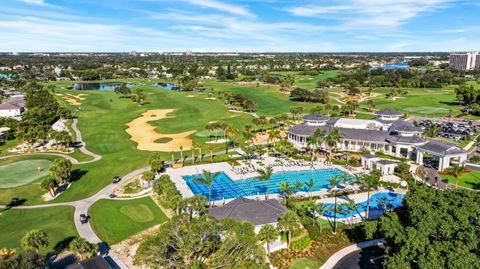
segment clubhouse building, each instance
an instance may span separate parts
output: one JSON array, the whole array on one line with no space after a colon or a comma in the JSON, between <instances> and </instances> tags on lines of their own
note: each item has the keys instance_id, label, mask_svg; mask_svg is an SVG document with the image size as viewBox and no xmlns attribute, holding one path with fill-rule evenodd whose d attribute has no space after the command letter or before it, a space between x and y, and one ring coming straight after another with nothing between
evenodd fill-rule
<instances>
[{"instance_id":1,"label":"clubhouse building","mask_svg":"<svg viewBox=\"0 0 480 269\"><path fill-rule=\"evenodd\" d=\"M321 129L327 134L335 128L339 130L340 138L336 146L337 150L345 151L362 152L366 151L371 153L380 152L396 157L411 159L422 165L424 155L432 156L432 160L439 171L442 171L450 166L451 161L454 160L463 165L467 158L468 152L453 144L441 141L433 140L426 140L423 136L423 130L415 126L410 122L404 120L402 113L389 109L385 109L375 112L376 119L369 120L342 118L332 118L316 114L306 115L303 123L289 128L287 139L299 148L318 147L325 148L325 144L317 145L308 145L309 137L313 135L317 129Z\"/></svg>"}]
</instances>

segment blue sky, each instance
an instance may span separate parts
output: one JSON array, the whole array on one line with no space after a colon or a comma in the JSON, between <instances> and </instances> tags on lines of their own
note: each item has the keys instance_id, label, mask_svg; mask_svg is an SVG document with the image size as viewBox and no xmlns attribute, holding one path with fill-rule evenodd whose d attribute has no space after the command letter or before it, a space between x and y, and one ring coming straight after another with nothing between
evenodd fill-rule
<instances>
[{"instance_id":1,"label":"blue sky","mask_svg":"<svg viewBox=\"0 0 480 269\"><path fill-rule=\"evenodd\" d=\"M195 51L289 52L436 51L451 51L480 50L480 0L320 0L314 1L292 0L91 0L0 0L0 51L79 51L83 52L136 51L184 51L189 48Z\"/></svg>"}]
</instances>

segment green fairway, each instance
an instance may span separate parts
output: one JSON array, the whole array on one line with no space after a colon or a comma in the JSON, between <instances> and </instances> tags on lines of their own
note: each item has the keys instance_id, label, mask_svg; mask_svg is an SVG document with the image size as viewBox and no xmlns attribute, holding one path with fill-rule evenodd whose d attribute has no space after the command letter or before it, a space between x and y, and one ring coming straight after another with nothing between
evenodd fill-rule
<instances>
[{"instance_id":1,"label":"green fairway","mask_svg":"<svg viewBox=\"0 0 480 269\"><path fill-rule=\"evenodd\" d=\"M158 224L165 222L167 218L160 208L156 205L150 197L147 197L138 199L118 201L112 200L100 200L94 204L92 206L89 210L92 226L97 234L103 240L109 244L114 244L123 240L135 234Z\"/></svg>"},{"instance_id":2,"label":"green fairway","mask_svg":"<svg viewBox=\"0 0 480 269\"><path fill-rule=\"evenodd\" d=\"M459 178L458 183L459 185L467 188L476 189L480 190L480 172L476 171L472 171L472 172L462 174ZM454 177L449 175L442 175L442 178L446 180L451 184L455 185L456 181Z\"/></svg>"},{"instance_id":3,"label":"green fairway","mask_svg":"<svg viewBox=\"0 0 480 269\"><path fill-rule=\"evenodd\" d=\"M21 248L20 240L29 230L36 229L47 233L49 238L49 245L46 249L41 249L41 253L58 252L65 248L73 237L78 236L73 221L74 207L61 206L63 207L57 207L33 209L13 209L0 211L0 248Z\"/></svg>"},{"instance_id":4,"label":"green fairway","mask_svg":"<svg viewBox=\"0 0 480 269\"><path fill-rule=\"evenodd\" d=\"M47 155L37 156L33 155L33 156L14 157L2 160L0 160L0 169L3 167L11 168L13 165L18 167L17 163L26 164L39 161L43 164L47 165L41 172L42 176L39 176L37 171L38 165L34 166L31 174L36 177L33 180L25 181L23 177L7 177L4 173L0 173L0 181L1 181L9 185L13 183L17 186L13 187L3 188L0 189L0 204L8 204L13 197L25 200L25 205L36 204L43 202L41 196L48 191L41 188L39 183L48 173L48 166L58 157L46 156ZM15 174L22 173L22 170L12 171L8 168L6 172ZM22 185L18 183L22 181Z\"/></svg>"},{"instance_id":5,"label":"green fairway","mask_svg":"<svg viewBox=\"0 0 480 269\"><path fill-rule=\"evenodd\" d=\"M10 188L19 186L24 185L43 177L49 175L49 167L52 163L52 161L48 159L37 159L23 160L6 164L0 164L0 188Z\"/></svg>"}]
</instances>

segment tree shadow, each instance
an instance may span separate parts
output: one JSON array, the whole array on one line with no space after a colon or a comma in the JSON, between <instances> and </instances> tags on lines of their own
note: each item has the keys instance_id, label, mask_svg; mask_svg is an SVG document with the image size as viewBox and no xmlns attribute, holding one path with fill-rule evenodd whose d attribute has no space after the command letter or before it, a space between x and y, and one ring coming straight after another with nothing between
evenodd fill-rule
<instances>
[{"instance_id":1,"label":"tree shadow","mask_svg":"<svg viewBox=\"0 0 480 269\"><path fill-rule=\"evenodd\" d=\"M80 169L74 169L71 174L70 181L73 182L77 181L81 178L86 174L88 173L88 171Z\"/></svg>"},{"instance_id":2,"label":"tree shadow","mask_svg":"<svg viewBox=\"0 0 480 269\"><path fill-rule=\"evenodd\" d=\"M439 103L444 104L450 106L459 106L460 104L461 103L457 102L452 101L454 102L444 101L439 101Z\"/></svg>"},{"instance_id":3,"label":"tree shadow","mask_svg":"<svg viewBox=\"0 0 480 269\"><path fill-rule=\"evenodd\" d=\"M74 236L70 236L65 238L61 241L57 243L54 247L52 251L51 251L46 255L51 259L55 259L58 255L59 254L66 249L67 249L71 241L75 238Z\"/></svg>"}]
</instances>

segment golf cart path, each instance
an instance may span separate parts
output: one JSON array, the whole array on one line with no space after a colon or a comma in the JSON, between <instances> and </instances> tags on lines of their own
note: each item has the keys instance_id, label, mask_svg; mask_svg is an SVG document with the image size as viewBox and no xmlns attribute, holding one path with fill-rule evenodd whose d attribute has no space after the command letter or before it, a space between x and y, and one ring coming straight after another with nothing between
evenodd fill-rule
<instances>
[{"instance_id":1,"label":"golf cart path","mask_svg":"<svg viewBox=\"0 0 480 269\"><path fill-rule=\"evenodd\" d=\"M83 153L93 158L92 160L84 161L81 162L71 156L67 154L55 152L41 152L23 153L13 154L0 157L0 160L9 158L13 157L28 156L39 155L56 156L64 158L68 160L73 164L85 164L95 162L101 159L103 157L90 151L86 148L86 143L83 141L82 136L80 131L77 127L78 119L73 119L73 122L71 126L75 134L75 139L80 145L79 150Z\"/></svg>"}]
</instances>

